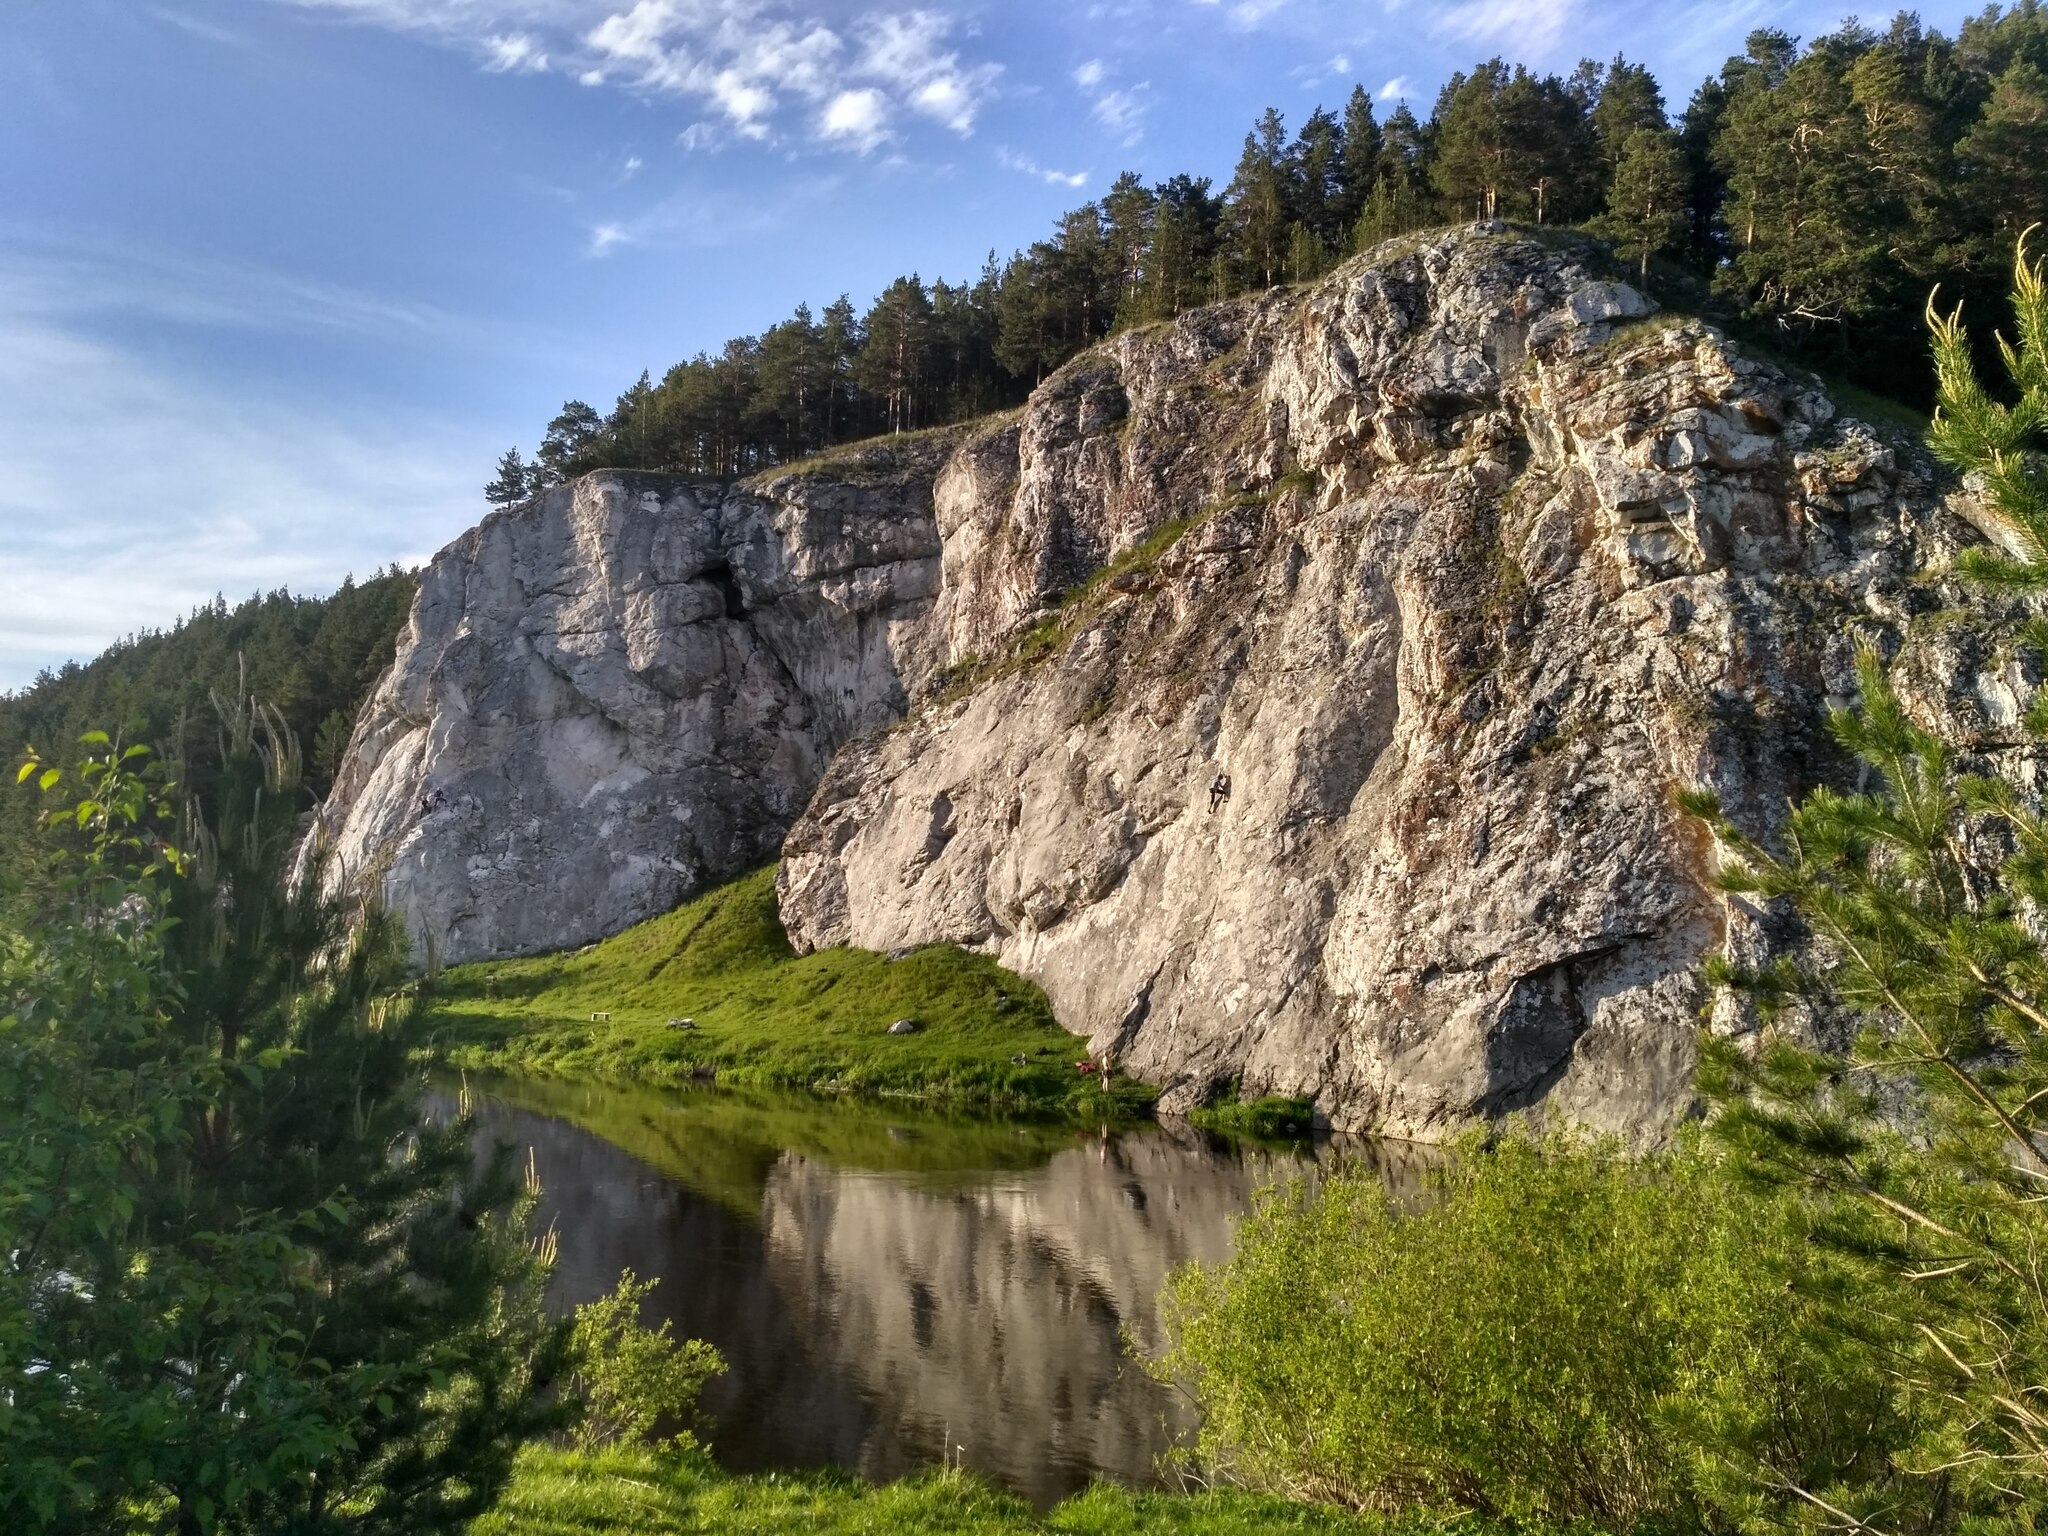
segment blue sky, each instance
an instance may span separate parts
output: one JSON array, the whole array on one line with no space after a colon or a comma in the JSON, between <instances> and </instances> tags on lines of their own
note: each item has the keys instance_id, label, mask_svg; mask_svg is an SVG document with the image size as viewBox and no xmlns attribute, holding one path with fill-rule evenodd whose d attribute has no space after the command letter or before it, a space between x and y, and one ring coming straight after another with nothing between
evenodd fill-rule
<instances>
[{"instance_id":1,"label":"blue sky","mask_svg":"<svg viewBox=\"0 0 2048 1536\"><path fill-rule=\"evenodd\" d=\"M848 290L860 304L901 271L957 277L1043 233L1058 212L1100 192L1119 170L1227 176L1247 124L1268 103L1297 123L1318 100L1337 105L1355 82L1425 113L1445 75L1493 53L1558 70L1621 51L1655 69L1674 108L1758 24L1810 35L1839 22L1841 6L1793 0L1046 0L1028 4L788 0L3 0L0 45L0 691L210 599L281 585L315 593L393 560L419 562L482 514L480 487L505 446L533 447L547 418L572 395L604 408L632 378ZM1927 23L1951 30L1969 4L1921 5Z\"/></svg>"}]
</instances>

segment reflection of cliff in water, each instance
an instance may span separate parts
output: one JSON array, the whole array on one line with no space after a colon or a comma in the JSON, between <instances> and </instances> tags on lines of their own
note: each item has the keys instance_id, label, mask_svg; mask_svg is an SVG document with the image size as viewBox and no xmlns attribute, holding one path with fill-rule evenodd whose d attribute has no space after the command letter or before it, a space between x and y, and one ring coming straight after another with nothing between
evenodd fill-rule
<instances>
[{"instance_id":1,"label":"reflection of cliff in water","mask_svg":"<svg viewBox=\"0 0 2048 1536\"><path fill-rule=\"evenodd\" d=\"M1032 1168L904 1172L845 1167L814 1153L783 1152L766 1165L756 1219L742 1213L730 1189L701 1194L563 1120L487 1100L481 1110L488 1130L532 1147L544 1189L543 1217L561 1236L555 1299L565 1307L608 1291L624 1267L663 1280L651 1303L681 1334L711 1340L732 1367L706 1394L714 1450L735 1469L828 1464L883 1479L938 1461L949 1436L968 1465L1044 1503L1100 1477L1147 1484L1162 1453L1194 1423L1184 1403L1123 1355L1122 1335L1157 1345L1157 1297L1171 1267L1188 1260L1219 1261L1254 1189L1313 1166L1297 1155L1240 1149L1180 1127L1071 1138ZM689 1106L677 1103L667 1134L688 1137Z\"/></svg>"}]
</instances>

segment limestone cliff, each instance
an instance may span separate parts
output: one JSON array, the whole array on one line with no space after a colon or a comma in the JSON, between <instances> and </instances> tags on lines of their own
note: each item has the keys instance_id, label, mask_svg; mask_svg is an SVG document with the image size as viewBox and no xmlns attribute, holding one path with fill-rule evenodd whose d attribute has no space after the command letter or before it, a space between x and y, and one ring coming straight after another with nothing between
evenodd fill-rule
<instances>
[{"instance_id":1,"label":"limestone cliff","mask_svg":"<svg viewBox=\"0 0 2048 1536\"><path fill-rule=\"evenodd\" d=\"M1672 806L1674 788L1705 784L1759 831L1834 763L1816 721L1851 686L1852 620L1898 632L1910 573L1972 535L1900 454L1822 395L1597 272L1590 256L1493 227L1389 246L1307 288L1249 298L1118 337L1054 374L1016 418L872 448L725 492L602 475L490 520L435 560L393 674L364 718L328 819L349 866L378 869L398 905L449 960L583 942L782 847L783 919L799 946L954 943L985 948L1045 987L1064 1021L1186 1106L1224 1086L1311 1095L1336 1125L1419 1136L1533 1105L1591 1124L1653 1134L1683 1110L1707 950L1761 951L1756 918L1712 892L1707 842Z\"/></svg>"},{"instance_id":2,"label":"limestone cliff","mask_svg":"<svg viewBox=\"0 0 2048 1536\"><path fill-rule=\"evenodd\" d=\"M437 555L426 570L393 667L367 704L321 820L335 882L371 881L407 920L418 955L452 963L582 945L666 910L703 887L772 857L839 743L898 718L921 667L941 552L926 493L935 464L912 447L886 459L900 477L873 491L825 476L784 479L773 496L629 473L592 475L489 518Z\"/></svg>"}]
</instances>

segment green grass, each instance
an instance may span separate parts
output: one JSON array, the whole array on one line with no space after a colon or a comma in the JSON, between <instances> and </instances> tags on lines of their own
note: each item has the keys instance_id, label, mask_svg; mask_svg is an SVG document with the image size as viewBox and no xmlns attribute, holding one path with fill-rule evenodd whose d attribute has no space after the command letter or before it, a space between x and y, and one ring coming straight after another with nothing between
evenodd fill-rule
<instances>
[{"instance_id":1,"label":"green grass","mask_svg":"<svg viewBox=\"0 0 2048 1536\"><path fill-rule=\"evenodd\" d=\"M1474 1521L1441 1522L1425 1518L1359 1518L1334 1510L1242 1493L1140 1494L1101 1484L1039 1516L1025 1503L964 1474L934 1472L879 1486L825 1472L731 1477L703 1460L634 1449L584 1454L531 1447L521 1453L512 1484L494 1511L471 1524L470 1536L655 1536L684 1532L740 1536L1056 1536L1393 1536L1426 1536L1453 1531L1472 1536L1489 1529Z\"/></svg>"},{"instance_id":2,"label":"green grass","mask_svg":"<svg viewBox=\"0 0 2048 1536\"><path fill-rule=\"evenodd\" d=\"M1148 1113L1153 1092L1119 1077L1107 1093L1094 1075L1075 1071L1086 1043L1058 1026L1042 991L983 956L945 946L925 947L897 961L850 947L796 957L778 920L772 865L734 880L664 915L576 953L478 964L448 971L439 981L432 1024L434 1053L454 1067L528 1075L578 1076L671 1085L709 1078L727 1086L878 1096L1004 1112L1060 1112L1119 1118ZM888 1025L906 1017L919 1025L915 1033L891 1036ZM671 1017L695 1019L694 1030L669 1029Z\"/></svg>"},{"instance_id":3,"label":"green grass","mask_svg":"<svg viewBox=\"0 0 2048 1536\"><path fill-rule=\"evenodd\" d=\"M1292 1142L1308 1138L1313 1131L1312 1108L1308 1099L1267 1096L1251 1101L1233 1099L1191 1110L1188 1117L1191 1122L1208 1130L1264 1142Z\"/></svg>"},{"instance_id":4,"label":"green grass","mask_svg":"<svg viewBox=\"0 0 2048 1536\"><path fill-rule=\"evenodd\" d=\"M977 435L1024 415L1024 407L1014 407L959 421L892 433L884 432L831 445L803 458L767 468L747 477L745 483L762 487L788 477L819 475L861 483L883 483L902 469L893 451Z\"/></svg>"}]
</instances>

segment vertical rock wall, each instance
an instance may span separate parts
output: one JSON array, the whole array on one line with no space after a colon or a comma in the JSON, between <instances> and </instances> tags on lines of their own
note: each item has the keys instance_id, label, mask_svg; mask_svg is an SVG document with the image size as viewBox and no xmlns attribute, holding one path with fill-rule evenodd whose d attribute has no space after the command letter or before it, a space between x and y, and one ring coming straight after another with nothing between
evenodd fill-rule
<instances>
[{"instance_id":1,"label":"vertical rock wall","mask_svg":"<svg viewBox=\"0 0 2048 1536\"><path fill-rule=\"evenodd\" d=\"M362 720L325 823L346 877L374 879L446 961L582 944L781 850L783 919L799 946L978 946L1045 986L1063 1020L1187 1106L1227 1086L1311 1095L1336 1125L1425 1137L1525 1107L1648 1136L1685 1111L1704 952L1766 948L1756 916L1711 890L1711 849L1671 802L1676 788L1706 785L1761 833L1798 791L1840 768L1816 724L1851 688L1854 625L1897 636L1911 617L1914 572L1974 535L1910 461L1823 396L1603 275L1588 255L1487 227L1389 245L1308 288L1250 297L1117 337L1058 371L1021 412L960 431L886 442L731 490L600 474L485 522L433 562L395 669Z\"/></svg>"}]
</instances>

